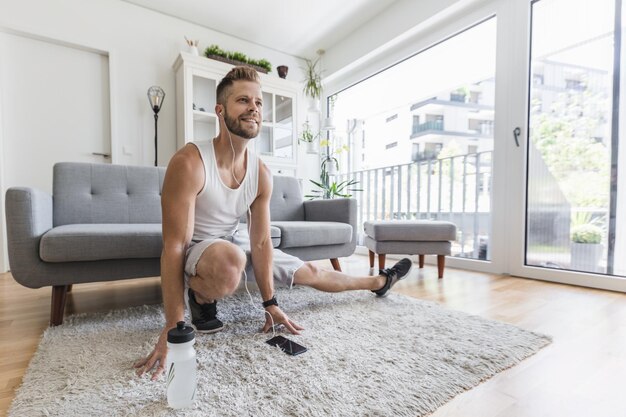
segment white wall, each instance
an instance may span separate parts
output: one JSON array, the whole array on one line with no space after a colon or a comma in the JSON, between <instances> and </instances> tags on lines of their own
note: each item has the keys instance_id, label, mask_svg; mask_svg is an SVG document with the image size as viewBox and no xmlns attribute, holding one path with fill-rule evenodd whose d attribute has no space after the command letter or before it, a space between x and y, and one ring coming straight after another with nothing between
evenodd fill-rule
<instances>
[{"instance_id":1,"label":"white wall","mask_svg":"<svg viewBox=\"0 0 626 417\"><path fill-rule=\"evenodd\" d=\"M175 85L172 65L179 51L187 49L183 38L200 39L200 50L214 43L227 50L242 52L253 58L266 58L275 67L282 64L289 66L289 79L299 80L303 78L300 59L210 30L197 25L147 10L119 0L19 0L0 0L0 28L10 29L58 41L70 43L109 52L111 63L112 92L115 99L112 117L116 121L112 135L116 140L113 158L116 164L152 165L153 161L154 120L146 96L147 89L152 85L159 85L166 91L166 97L159 118L159 165L165 165L175 150Z\"/></svg>"}]
</instances>

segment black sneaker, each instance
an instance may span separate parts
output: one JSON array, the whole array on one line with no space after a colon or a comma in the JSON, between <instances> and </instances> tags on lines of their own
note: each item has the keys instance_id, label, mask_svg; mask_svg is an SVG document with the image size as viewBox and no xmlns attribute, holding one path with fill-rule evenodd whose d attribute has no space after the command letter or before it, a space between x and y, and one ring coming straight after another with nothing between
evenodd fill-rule
<instances>
[{"instance_id":1,"label":"black sneaker","mask_svg":"<svg viewBox=\"0 0 626 417\"><path fill-rule=\"evenodd\" d=\"M379 297L383 297L387 295L389 290L400 280L406 277L412 268L413 264L409 258L403 258L390 268L380 270L379 274L386 277L386 282L384 286L378 290L371 290Z\"/></svg>"},{"instance_id":2,"label":"black sneaker","mask_svg":"<svg viewBox=\"0 0 626 417\"><path fill-rule=\"evenodd\" d=\"M217 301L212 303L202 304L198 303L195 297L193 290L189 287L188 292L188 306L190 311L192 324L198 333L214 333L222 330L224 326L222 322L217 317L216 305Z\"/></svg>"}]
</instances>

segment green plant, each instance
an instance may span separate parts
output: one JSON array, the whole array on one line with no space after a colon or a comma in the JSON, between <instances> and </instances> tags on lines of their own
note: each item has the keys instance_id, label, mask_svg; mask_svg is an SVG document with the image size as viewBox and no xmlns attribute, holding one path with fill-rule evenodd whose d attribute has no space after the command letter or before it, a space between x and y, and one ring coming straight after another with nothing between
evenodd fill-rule
<instances>
[{"instance_id":1,"label":"green plant","mask_svg":"<svg viewBox=\"0 0 626 417\"><path fill-rule=\"evenodd\" d=\"M302 132L298 138L300 142L310 143L314 141L321 134L314 134L308 121L303 124L303 128Z\"/></svg>"},{"instance_id":2,"label":"green plant","mask_svg":"<svg viewBox=\"0 0 626 417\"><path fill-rule=\"evenodd\" d=\"M586 224L584 225L579 225L572 229L571 240L576 243L597 244L601 243L602 235L602 228L598 226L591 224Z\"/></svg>"},{"instance_id":3,"label":"green plant","mask_svg":"<svg viewBox=\"0 0 626 417\"><path fill-rule=\"evenodd\" d=\"M601 220L597 218L594 218L590 212L583 212L579 211L574 213L571 218L571 241L577 243L600 243L602 238L603 230Z\"/></svg>"},{"instance_id":4,"label":"green plant","mask_svg":"<svg viewBox=\"0 0 626 417\"><path fill-rule=\"evenodd\" d=\"M228 53L220 48L219 46L215 45L209 45L205 50L205 56L209 57L211 55L224 57L225 59L228 55Z\"/></svg>"},{"instance_id":5,"label":"green plant","mask_svg":"<svg viewBox=\"0 0 626 417\"><path fill-rule=\"evenodd\" d=\"M257 60L249 58L243 53L235 51L236 52L230 52L222 50L219 46L215 45L211 45L205 49L205 56L208 57L217 56L240 62L246 64L257 66L262 68L270 72L272 68L271 63L265 59L261 59Z\"/></svg>"},{"instance_id":6,"label":"green plant","mask_svg":"<svg viewBox=\"0 0 626 417\"><path fill-rule=\"evenodd\" d=\"M330 182L328 172L324 169L322 169L320 181L309 180L309 181L319 188L318 190L312 190L312 194L305 195L306 198L313 199L317 198L332 199L339 197L344 198L349 198L353 195L348 192L353 192L362 191L362 189L348 188L358 184L358 182L352 179L339 182Z\"/></svg>"},{"instance_id":7,"label":"green plant","mask_svg":"<svg viewBox=\"0 0 626 417\"><path fill-rule=\"evenodd\" d=\"M314 60L305 59L306 68L305 69L305 82L303 92L308 96L314 99L320 98L322 91L321 78L321 74L318 72L317 65L319 61L319 57L317 60L313 61Z\"/></svg>"},{"instance_id":8,"label":"green plant","mask_svg":"<svg viewBox=\"0 0 626 417\"><path fill-rule=\"evenodd\" d=\"M272 68L272 66L270 62L265 59L261 59L256 61L255 61L254 65L256 65L265 69L269 72L271 72Z\"/></svg>"},{"instance_id":9,"label":"green plant","mask_svg":"<svg viewBox=\"0 0 626 417\"><path fill-rule=\"evenodd\" d=\"M228 58L233 60L238 61L245 63L247 63L249 62L249 58L244 54L240 52L229 52L228 54Z\"/></svg>"}]
</instances>

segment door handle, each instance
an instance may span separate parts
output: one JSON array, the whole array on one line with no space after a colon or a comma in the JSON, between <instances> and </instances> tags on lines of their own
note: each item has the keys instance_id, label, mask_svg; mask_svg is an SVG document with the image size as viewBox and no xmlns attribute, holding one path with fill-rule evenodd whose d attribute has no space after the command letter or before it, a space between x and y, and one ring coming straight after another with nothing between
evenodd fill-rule
<instances>
[{"instance_id":1,"label":"door handle","mask_svg":"<svg viewBox=\"0 0 626 417\"><path fill-rule=\"evenodd\" d=\"M513 129L514 139L517 147L519 147L520 146L519 141L519 137L521 133L521 131L520 127L515 127L514 131Z\"/></svg>"},{"instance_id":2,"label":"door handle","mask_svg":"<svg viewBox=\"0 0 626 417\"><path fill-rule=\"evenodd\" d=\"M108 159L112 156L109 154L97 152L92 152L92 155L101 156L105 158L106 159Z\"/></svg>"}]
</instances>

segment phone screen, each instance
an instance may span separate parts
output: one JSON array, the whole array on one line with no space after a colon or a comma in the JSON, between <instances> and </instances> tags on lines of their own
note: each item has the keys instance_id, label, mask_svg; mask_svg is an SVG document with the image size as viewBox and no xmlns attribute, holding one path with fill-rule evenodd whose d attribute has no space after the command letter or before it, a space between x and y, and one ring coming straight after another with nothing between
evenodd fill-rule
<instances>
[{"instance_id":1,"label":"phone screen","mask_svg":"<svg viewBox=\"0 0 626 417\"><path fill-rule=\"evenodd\" d=\"M284 352L288 354L294 356L306 352L308 349L282 336L276 336L266 342L267 343L273 346L277 346Z\"/></svg>"}]
</instances>

